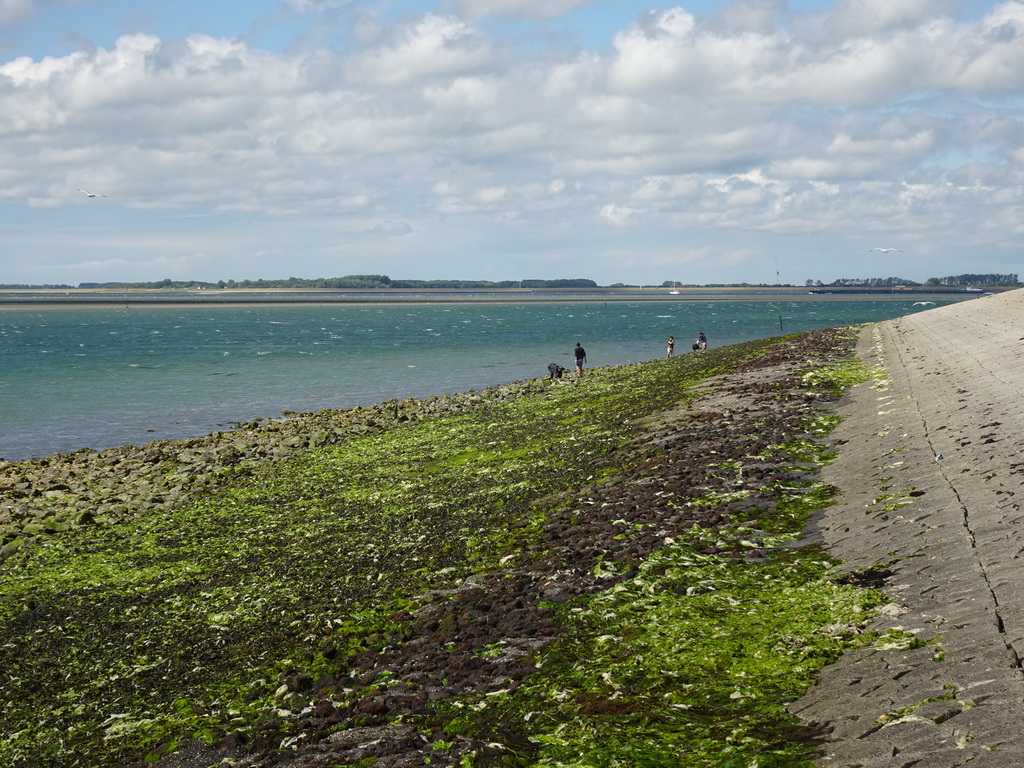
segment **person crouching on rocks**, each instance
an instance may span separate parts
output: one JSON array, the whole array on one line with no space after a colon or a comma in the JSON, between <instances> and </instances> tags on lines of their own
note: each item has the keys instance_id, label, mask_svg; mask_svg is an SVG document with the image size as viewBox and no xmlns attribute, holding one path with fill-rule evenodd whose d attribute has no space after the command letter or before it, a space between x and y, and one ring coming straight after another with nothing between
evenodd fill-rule
<instances>
[{"instance_id":1,"label":"person crouching on rocks","mask_svg":"<svg viewBox=\"0 0 1024 768\"><path fill-rule=\"evenodd\" d=\"M549 373L549 379L561 378L566 369L562 367L556 363L552 363L547 366Z\"/></svg>"}]
</instances>

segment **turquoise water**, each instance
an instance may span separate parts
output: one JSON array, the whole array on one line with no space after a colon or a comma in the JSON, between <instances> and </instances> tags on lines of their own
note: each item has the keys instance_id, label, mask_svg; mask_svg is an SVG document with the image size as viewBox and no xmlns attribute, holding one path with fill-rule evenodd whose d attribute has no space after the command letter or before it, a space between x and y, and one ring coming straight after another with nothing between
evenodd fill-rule
<instances>
[{"instance_id":1,"label":"turquoise water","mask_svg":"<svg viewBox=\"0 0 1024 768\"><path fill-rule=\"evenodd\" d=\"M714 347L785 333L887 319L921 309L908 300L584 302L509 304L464 304L26 309L0 311L0 457L15 460L74 451L204 435L238 421L280 416L283 411L306 411L367 405L396 397L425 397L543 376L550 361L572 368L572 349L579 340L587 350L590 367L637 362L664 356L667 336L675 335L677 353L686 353L697 332L704 331ZM951 299L931 297L940 305Z\"/></svg>"}]
</instances>

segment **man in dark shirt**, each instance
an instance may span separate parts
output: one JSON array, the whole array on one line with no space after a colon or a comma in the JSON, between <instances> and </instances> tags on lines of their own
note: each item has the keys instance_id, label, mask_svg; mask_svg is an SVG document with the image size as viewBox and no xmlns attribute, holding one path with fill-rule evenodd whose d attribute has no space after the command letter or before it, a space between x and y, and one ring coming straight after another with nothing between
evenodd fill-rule
<instances>
[{"instance_id":1,"label":"man in dark shirt","mask_svg":"<svg viewBox=\"0 0 1024 768\"><path fill-rule=\"evenodd\" d=\"M578 341L574 350L576 370L578 376L582 376L584 365L587 360L585 350Z\"/></svg>"}]
</instances>

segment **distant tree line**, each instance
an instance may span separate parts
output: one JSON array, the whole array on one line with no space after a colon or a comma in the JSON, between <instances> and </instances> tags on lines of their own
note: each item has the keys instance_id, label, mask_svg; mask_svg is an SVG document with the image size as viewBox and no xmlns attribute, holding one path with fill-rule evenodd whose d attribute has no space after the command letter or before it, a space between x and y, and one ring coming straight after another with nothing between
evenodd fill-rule
<instances>
[{"instance_id":1,"label":"distant tree line","mask_svg":"<svg viewBox=\"0 0 1024 768\"><path fill-rule=\"evenodd\" d=\"M437 289L486 290L509 289L591 289L601 287L595 281L581 278L544 280L535 279L494 281L474 280L394 280L386 275L365 274L339 277L310 279L291 277L286 279L222 280L216 282L163 280L148 282L84 282L75 286L64 284L30 285L26 284L0 284L0 290L80 289L133 290L186 289L279 289L302 290L327 289L369 289L376 290L399 289ZM954 276L928 278L923 284L904 277L868 278L840 278L828 283L810 279L805 282L805 287L830 288L863 288L993 286L1014 287L1021 285L1017 274L965 274ZM699 285L683 285L675 281L664 281L659 287L751 288L796 287L791 284L741 283L711 283ZM643 286L614 282L609 288L639 288Z\"/></svg>"},{"instance_id":2,"label":"distant tree line","mask_svg":"<svg viewBox=\"0 0 1024 768\"><path fill-rule=\"evenodd\" d=\"M964 274L956 276L949 276L940 278L932 277L925 282L925 286L973 286L977 285L996 286L1014 286L1019 285L1018 274Z\"/></svg>"},{"instance_id":3,"label":"distant tree line","mask_svg":"<svg viewBox=\"0 0 1024 768\"><path fill-rule=\"evenodd\" d=\"M76 286L61 284L32 285L28 284L0 284L0 289L7 290L35 290L48 289L69 290L75 288Z\"/></svg>"},{"instance_id":4,"label":"distant tree line","mask_svg":"<svg viewBox=\"0 0 1024 768\"><path fill-rule=\"evenodd\" d=\"M744 282L742 283L716 283L694 284L665 284L664 287L688 288L755 288L759 289L778 288L789 288L794 286L788 283L752 283Z\"/></svg>"},{"instance_id":5,"label":"distant tree line","mask_svg":"<svg viewBox=\"0 0 1024 768\"><path fill-rule=\"evenodd\" d=\"M330 289L499 289L517 288L530 289L593 288L599 287L595 281L587 279L534 279L495 281L461 280L393 280L386 275L369 274L338 277L309 279L293 277L282 279L233 280L210 282L192 280L178 281L167 279L149 282L92 282L80 283L76 288L85 289L132 290L187 289L284 289L297 290ZM0 285L0 288L12 289L53 288L69 289L77 286L54 286Z\"/></svg>"},{"instance_id":6,"label":"distant tree line","mask_svg":"<svg viewBox=\"0 0 1024 768\"><path fill-rule=\"evenodd\" d=\"M898 277L876 278L843 278L835 280L830 283L824 283L819 280L806 280L805 287L857 287L874 288L915 287L931 287L946 286L950 287L991 286L1010 287L1020 285L1017 274L965 274L956 276L937 277L928 278L923 284L906 278Z\"/></svg>"}]
</instances>

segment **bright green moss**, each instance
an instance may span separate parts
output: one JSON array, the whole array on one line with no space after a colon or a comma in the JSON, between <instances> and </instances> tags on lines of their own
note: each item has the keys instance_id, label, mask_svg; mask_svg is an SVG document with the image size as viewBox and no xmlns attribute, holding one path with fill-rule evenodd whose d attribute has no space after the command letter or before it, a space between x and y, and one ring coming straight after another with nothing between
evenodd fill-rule
<instances>
[{"instance_id":1,"label":"bright green moss","mask_svg":"<svg viewBox=\"0 0 1024 768\"><path fill-rule=\"evenodd\" d=\"M14 768L101 765L165 754L189 736L212 742L228 733L251 734L257 722L280 704L280 674L297 666L314 673L329 666L315 651L330 643L342 657L359 649L366 636L394 631L392 616L424 589L450 586L469 574L530 557L520 542L540 528L559 491L599 482L625 469L619 448L642 431L647 420L690 402L695 384L786 341L764 341L632 366L594 370L529 396L503 401L496 395L469 412L406 424L301 453L287 460L223 474L199 501L179 507L155 506L110 527L66 531L7 561L0 593L0 763ZM827 583L828 562L811 554L791 554L754 565L703 557L681 545L669 545L618 588L565 612L569 633L535 678L512 698L494 692L481 702L525 724L541 753L541 765L583 764L603 747L611 757L588 765L693 764L769 749L766 754L800 755L799 740L789 739L783 705L807 685L814 670L854 639L851 629L822 634L821 627L852 627L871 597ZM775 533L798 531L813 494L776 513ZM831 426L822 420L800 444L799 460L820 460L816 438ZM807 387L852 379L843 368L805 377ZM453 706L443 727L458 731L462 711Z\"/></svg>"}]
</instances>

